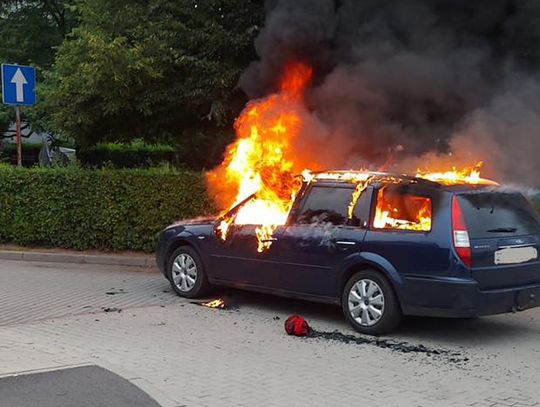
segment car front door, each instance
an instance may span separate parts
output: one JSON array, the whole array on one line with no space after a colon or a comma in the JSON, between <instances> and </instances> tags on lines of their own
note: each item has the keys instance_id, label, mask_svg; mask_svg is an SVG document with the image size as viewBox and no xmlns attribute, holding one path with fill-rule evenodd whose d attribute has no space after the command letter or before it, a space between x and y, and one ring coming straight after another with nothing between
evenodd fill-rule
<instances>
[{"instance_id":1,"label":"car front door","mask_svg":"<svg viewBox=\"0 0 540 407\"><path fill-rule=\"evenodd\" d=\"M335 298L338 293L338 277L340 266L347 257L359 250L367 231L362 226L362 221L355 216L350 220L348 214L355 185L349 184L319 185L315 184L309 187L299 204L291 215L288 225L284 227L275 235L276 241L273 248L280 257L279 267L282 285L285 290L309 296ZM366 190L360 197L357 204L357 209L364 207L363 203L367 201L369 209L368 194Z\"/></svg>"},{"instance_id":2,"label":"car front door","mask_svg":"<svg viewBox=\"0 0 540 407\"><path fill-rule=\"evenodd\" d=\"M259 253L256 233L256 229L260 225L231 225L228 235L224 242L215 232L213 239L210 258L213 277L221 281L232 283L238 286L247 286L276 289L281 287L279 272L275 258L275 252L272 247Z\"/></svg>"}]
</instances>

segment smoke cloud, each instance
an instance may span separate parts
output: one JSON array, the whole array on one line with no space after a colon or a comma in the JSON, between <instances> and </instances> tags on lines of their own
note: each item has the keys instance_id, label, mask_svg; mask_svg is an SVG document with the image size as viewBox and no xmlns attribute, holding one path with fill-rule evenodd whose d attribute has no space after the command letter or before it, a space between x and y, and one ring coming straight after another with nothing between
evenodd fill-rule
<instances>
[{"instance_id":1,"label":"smoke cloud","mask_svg":"<svg viewBox=\"0 0 540 407\"><path fill-rule=\"evenodd\" d=\"M480 159L485 161L485 174L506 182L519 182L537 186L540 173L540 35L540 2L535 0L270 0L266 4L266 23L255 43L259 59L248 68L240 80L240 87L252 98L260 98L274 92L285 64L292 60L307 62L315 68L316 76L306 96L306 102L311 124L298 140L306 153L319 155L329 168L357 168L361 166L391 170L413 171L418 167L438 165L471 165Z\"/></svg>"}]
</instances>

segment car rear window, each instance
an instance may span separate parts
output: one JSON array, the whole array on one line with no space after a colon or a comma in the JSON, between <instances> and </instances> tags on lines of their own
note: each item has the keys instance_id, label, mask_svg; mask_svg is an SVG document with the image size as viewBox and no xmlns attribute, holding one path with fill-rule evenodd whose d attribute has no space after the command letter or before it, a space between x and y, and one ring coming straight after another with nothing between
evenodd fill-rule
<instances>
[{"instance_id":1,"label":"car rear window","mask_svg":"<svg viewBox=\"0 0 540 407\"><path fill-rule=\"evenodd\" d=\"M473 238L487 238L536 234L540 234L540 224L538 215L523 195L519 193L483 192L485 193L474 193L458 195L460 206L464 214L469 234Z\"/></svg>"},{"instance_id":2,"label":"car rear window","mask_svg":"<svg viewBox=\"0 0 540 407\"><path fill-rule=\"evenodd\" d=\"M310 189L301 209L296 222L304 224L309 223L331 223L337 225L341 225L347 223L348 213L348 207L352 200L353 188L329 187L319 187L315 186Z\"/></svg>"}]
</instances>

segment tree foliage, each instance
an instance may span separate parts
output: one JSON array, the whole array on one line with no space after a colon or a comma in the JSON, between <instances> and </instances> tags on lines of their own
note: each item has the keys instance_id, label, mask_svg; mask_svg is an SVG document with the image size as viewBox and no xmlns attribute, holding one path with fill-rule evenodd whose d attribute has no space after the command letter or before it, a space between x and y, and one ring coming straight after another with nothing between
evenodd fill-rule
<instances>
[{"instance_id":1,"label":"tree foliage","mask_svg":"<svg viewBox=\"0 0 540 407\"><path fill-rule=\"evenodd\" d=\"M15 63L35 66L41 73L49 68L55 57L55 49L62 41L66 34L70 31L76 20L71 8L73 0L1 0L0 5L0 62L5 63ZM14 108L0 105L0 140L14 118ZM35 111L30 110L33 116Z\"/></svg>"},{"instance_id":2,"label":"tree foliage","mask_svg":"<svg viewBox=\"0 0 540 407\"><path fill-rule=\"evenodd\" d=\"M74 21L70 6L74 2L70 0L3 0L0 4L0 39L0 58L5 62L34 65L40 67L46 67L52 64L55 55L54 47L61 43L66 33L70 31Z\"/></svg>"},{"instance_id":3,"label":"tree foliage","mask_svg":"<svg viewBox=\"0 0 540 407\"><path fill-rule=\"evenodd\" d=\"M254 58L253 40L263 19L263 0L5 0L0 3L0 61L32 65L38 67L38 103L36 108L24 108L24 119L35 130L46 130L74 140L77 146L84 148L100 142L124 142L141 138L151 142L174 142L182 160L191 167L211 166L217 162L231 135L231 123L245 103L244 95L236 86L240 74ZM14 119L13 108L2 106L0 110L0 135Z\"/></svg>"},{"instance_id":4,"label":"tree foliage","mask_svg":"<svg viewBox=\"0 0 540 407\"><path fill-rule=\"evenodd\" d=\"M145 138L153 141L176 140L181 146L195 141L209 145L219 143L213 135L221 127L229 124L243 102L240 92L235 90L240 73L253 58L253 39L264 11L260 1L129 0L79 0L75 5L80 17L80 23L60 46L53 71L49 73L45 90L46 108L51 113L53 127L59 131L74 138L79 146L92 145L101 141L124 141L136 138Z\"/></svg>"}]
</instances>

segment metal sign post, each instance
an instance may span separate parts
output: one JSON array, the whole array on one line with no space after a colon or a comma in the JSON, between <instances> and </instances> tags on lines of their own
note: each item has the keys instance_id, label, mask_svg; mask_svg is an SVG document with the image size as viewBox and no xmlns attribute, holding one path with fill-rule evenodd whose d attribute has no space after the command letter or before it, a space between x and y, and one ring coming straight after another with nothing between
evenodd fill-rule
<instances>
[{"instance_id":1,"label":"metal sign post","mask_svg":"<svg viewBox=\"0 0 540 407\"><path fill-rule=\"evenodd\" d=\"M17 164L20 168L22 165L22 144L21 125L20 106L17 105L15 108L16 114L16 138L17 160Z\"/></svg>"},{"instance_id":2,"label":"metal sign post","mask_svg":"<svg viewBox=\"0 0 540 407\"><path fill-rule=\"evenodd\" d=\"M22 167L22 150L21 117L20 106L31 106L36 104L36 71L34 67L6 64L2 64L1 68L2 82L2 93L3 103L9 105L14 105L16 113L16 136L17 158L17 165Z\"/></svg>"}]
</instances>

